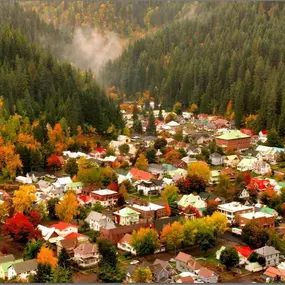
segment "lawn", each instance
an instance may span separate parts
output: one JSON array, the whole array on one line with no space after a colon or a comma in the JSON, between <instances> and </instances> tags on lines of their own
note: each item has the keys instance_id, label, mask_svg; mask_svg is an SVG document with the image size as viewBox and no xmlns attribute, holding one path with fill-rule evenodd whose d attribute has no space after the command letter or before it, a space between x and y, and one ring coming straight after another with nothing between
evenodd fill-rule
<instances>
[{"instance_id":1,"label":"lawn","mask_svg":"<svg viewBox=\"0 0 285 285\"><path fill-rule=\"evenodd\" d=\"M162 201L162 198L159 196L141 196L141 195L137 193L133 193L133 194L128 195L133 198L139 198L145 201L155 202L160 201Z\"/></svg>"}]
</instances>

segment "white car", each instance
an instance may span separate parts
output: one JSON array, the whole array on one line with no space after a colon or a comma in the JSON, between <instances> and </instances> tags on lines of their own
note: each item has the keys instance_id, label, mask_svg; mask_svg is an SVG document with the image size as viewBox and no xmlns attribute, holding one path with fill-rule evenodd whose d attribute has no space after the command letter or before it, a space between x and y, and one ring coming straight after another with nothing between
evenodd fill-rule
<instances>
[{"instance_id":1,"label":"white car","mask_svg":"<svg viewBox=\"0 0 285 285\"><path fill-rule=\"evenodd\" d=\"M131 265L135 265L139 263L139 260L134 260L130 262Z\"/></svg>"}]
</instances>

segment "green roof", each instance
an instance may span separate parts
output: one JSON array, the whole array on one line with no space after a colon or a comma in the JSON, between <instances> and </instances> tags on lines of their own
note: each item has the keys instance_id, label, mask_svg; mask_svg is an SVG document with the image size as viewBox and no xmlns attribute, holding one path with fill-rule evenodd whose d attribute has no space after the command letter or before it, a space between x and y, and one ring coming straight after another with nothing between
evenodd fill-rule
<instances>
[{"instance_id":1,"label":"green roof","mask_svg":"<svg viewBox=\"0 0 285 285\"><path fill-rule=\"evenodd\" d=\"M271 215L275 213L275 210L268 207L265 207L261 208L260 212L267 213L267 214L271 214Z\"/></svg>"},{"instance_id":2,"label":"green roof","mask_svg":"<svg viewBox=\"0 0 285 285\"><path fill-rule=\"evenodd\" d=\"M140 213L128 207L126 207L122 209L117 212L122 216L135 216L140 215Z\"/></svg>"},{"instance_id":3,"label":"green roof","mask_svg":"<svg viewBox=\"0 0 285 285\"><path fill-rule=\"evenodd\" d=\"M81 182L75 182L67 184L67 187L83 187L83 183Z\"/></svg>"},{"instance_id":4,"label":"green roof","mask_svg":"<svg viewBox=\"0 0 285 285\"><path fill-rule=\"evenodd\" d=\"M219 138L217 139L230 140L242 138L251 138L247 135L242 133L241 131L237 130L233 130L231 131L230 131L216 138Z\"/></svg>"},{"instance_id":5,"label":"green roof","mask_svg":"<svg viewBox=\"0 0 285 285\"><path fill-rule=\"evenodd\" d=\"M1 266L4 273L8 272L8 267L9 267L14 264L17 263L25 261L22 259L16 259L18 260L6 262L1 264L0 265Z\"/></svg>"}]
</instances>

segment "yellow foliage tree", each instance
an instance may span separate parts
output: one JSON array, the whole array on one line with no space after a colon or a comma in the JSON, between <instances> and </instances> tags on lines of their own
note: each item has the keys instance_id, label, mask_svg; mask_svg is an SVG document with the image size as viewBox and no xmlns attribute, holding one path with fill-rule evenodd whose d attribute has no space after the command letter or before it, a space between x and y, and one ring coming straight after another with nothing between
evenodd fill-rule
<instances>
[{"instance_id":1,"label":"yellow foliage tree","mask_svg":"<svg viewBox=\"0 0 285 285\"><path fill-rule=\"evenodd\" d=\"M133 279L134 282L137 283L151 283L152 281L152 273L150 269L146 267L147 268L141 267L137 267L134 272Z\"/></svg>"},{"instance_id":2,"label":"yellow foliage tree","mask_svg":"<svg viewBox=\"0 0 285 285\"><path fill-rule=\"evenodd\" d=\"M3 223L4 223L9 216L10 210L10 205L9 203L5 201L6 202L1 203L0 206L0 222Z\"/></svg>"},{"instance_id":3,"label":"yellow foliage tree","mask_svg":"<svg viewBox=\"0 0 285 285\"><path fill-rule=\"evenodd\" d=\"M57 259L54 255L53 251L51 249L44 246L40 249L40 250L37 256L37 262L40 264L49 264L54 268L56 267L57 263Z\"/></svg>"},{"instance_id":4,"label":"yellow foliage tree","mask_svg":"<svg viewBox=\"0 0 285 285\"><path fill-rule=\"evenodd\" d=\"M177 200L178 196L179 189L174 185L167 185L164 189L161 194L162 199L168 203L170 205Z\"/></svg>"},{"instance_id":5,"label":"yellow foliage tree","mask_svg":"<svg viewBox=\"0 0 285 285\"><path fill-rule=\"evenodd\" d=\"M76 196L71 190L64 195L63 200L56 204L55 211L56 209L56 214L59 218L59 219L64 221L67 222L71 222L74 217L78 214L78 210L79 204L77 200Z\"/></svg>"},{"instance_id":6,"label":"yellow foliage tree","mask_svg":"<svg viewBox=\"0 0 285 285\"><path fill-rule=\"evenodd\" d=\"M176 250L181 244L184 238L184 225L179 223L180 222L175 222L170 225L166 225L163 229L161 233L161 241L167 243L165 244L169 247L173 247L175 249L175 253L176 255Z\"/></svg>"},{"instance_id":7,"label":"yellow foliage tree","mask_svg":"<svg viewBox=\"0 0 285 285\"><path fill-rule=\"evenodd\" d=\"M228 229L228 224L226 216L219 212L214 212L212 215L205 218L207 223L211 226L209 227L214 227L217 235L221 235L225 233Z\"/></svg>"},{"instance_id":8,"label":"yellow foliage tree","mask_svg":"<svg viewBox=\"0 0 285 285\"><path fill-rule=\"evenodd\" d=\"M189 176L197 176L201 178L207 183L209 182L210 176L210 169L207 163L203 161L192 162L188 167L188 172Z\"/></svg>"},{"instance_id":9,"label":"yellow foliage tree","mask_svg":"<svg viewBox=\"0 0 285 285\"><path fill-rule=\"evenodd\" d=\"M127 188L126 187L124 183L123 183L120 185L119 192L122 196L123 194L125 201L128 197Z\"/></svg>"},{"instance_id":10,"label":"yellow foliage tree","mask_svg":"<svg viewBox=\"0 0 285 285\"><path fill-rule=\"evenodd\" d=\"M29 212L32 206L32 204L35 200L36 202L36 194L35 196L36 191L36 187L33 185L22 185L24 186L20 186L19 190L17 190L14 192L14 196L12 200L13 201L13 205L15 212L23 213L25 212Z\"/></svg>"},{"instance_id":11,"label":"yellow foliage tree","mask_svg":"<svg viewBox=\"0 0 285 285\"><path fill-rule=\"evenodd\" d=\"M141 153L136 162L135 167L141 170L142 170L146 171L148 167L148 162L144 153Z\"/></svg>"},{"instance_id":12,"label":"yellow foliage tree","mask_svg":"<svg viewBox=\"0 0 285 285\"><path fill-rule=\"evenodd\" d=\"M198 106L197 105L193 103L193 105L192 103L189 110L192 114L193 113L198 109Z\"/></svg>"}]
</instances>

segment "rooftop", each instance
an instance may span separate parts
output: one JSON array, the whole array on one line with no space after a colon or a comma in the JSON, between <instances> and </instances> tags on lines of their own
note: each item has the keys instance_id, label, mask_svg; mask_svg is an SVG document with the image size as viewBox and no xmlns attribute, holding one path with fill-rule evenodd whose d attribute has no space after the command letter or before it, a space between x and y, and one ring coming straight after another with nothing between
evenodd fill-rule
<instances>
[{"instance_id":1,"label":"rooftop","mask_svg":"<svg viewBox=\"0 0 285 285\"><path fill-rule=\"evenodd\" d=\"M118 193L118 192L112 190L106 189L102 189L100 190L92 191L92 193L99 195L110 195Z\"/></svg>"},{"instance_id":2,"label":"rooftop","mask_svg":"<svg viewBox=\"0 0 285 285\"><path fill-rule=\"evenodd\" d=\"M222 204L218 206L218 209L227 211L231 212L235 212L244 210L248 210L252 209L253 211L253 207L251 206L242 205L241 203L237 202L229 202L231 203Z\"/></svg>"},{"instance_id":3,"label":"rooftop","mask_svg":"<svg viewBox=\"0 0 285 285\"><path fill-rule=\"evenodd\" d=\"M135 204L132 205L132 207L143 211L155 211L161 209L165 208L164 207L160 205L151 203L150 202L147 206Z\"/></svg>"},{"instance_id":4,"label":"rooftop","mask_svg":"<svg viewBox=\"0 0 285 285\"><path fill-rule=\"evenodd\" d=\"M248 219L264 218L270 218L275 216L267 213L259 212L249 212L251 213L246 213L240 214L240 218L241 217Z\"/></svg>"},{"instance_id":5,"label":"rooftop","mask_svg":"<svg viewBox=\"0 0 285 285\"><path fill-rule=\"evenodd\" d=\"M247 135L238 130L233 130L228 132L227 132L216 138L219 138L217 139L229 140L238 139L249 138L251 137Z\"/></svg>"}]
</instances>

